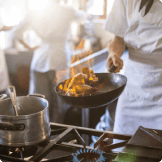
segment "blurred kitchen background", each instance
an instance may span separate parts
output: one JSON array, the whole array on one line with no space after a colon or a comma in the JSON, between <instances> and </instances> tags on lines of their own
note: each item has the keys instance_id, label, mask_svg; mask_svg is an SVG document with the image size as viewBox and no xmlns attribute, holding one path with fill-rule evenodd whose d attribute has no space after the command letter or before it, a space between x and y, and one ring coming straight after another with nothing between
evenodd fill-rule
<instances>
[{"instance_id":1,"label":"blurred kitchen background","mask_svg":"<svg viewBox=\"0 0 162 162\"><path fill-rule=\"evenodd\" d=\"M87 16L87 20L85 21L71 22L71 28L69 31L69 42L71 46L73 53L70 54L73 55L71 64L73 63L91 54L93 54L107 47L107 43L113 38L113 35L103 30L103 25L105 21L106 17L110 11L114 0L60 0L60 4L72 6L76 10L84 10ZM0 48L4 50L6 55L6 59L11 83L16 86L18 96L19 95L25 95L28 93L29 81L29 70L33 52L29 51L20 43L15 39L14 34L14 30L16 27L11 30L4 32L0 32ZM37 9L38 3L45 7L46 1L42 0L1 0L0 11L1 19L3 24L7 26L16 26L26 17L27 10L33 10ZM41 43L41 41L34 32L31 30L25 33L24 32L24 37L31 47ZM102 71L106 69L103 67L100 69L104 68Z\"/></svg>"},{"instance_id":2,"label":"blurred kitchen background","mask_svg":"<svg viewBox=\"0 0 162 162\"><path fill-rule=\"evenodd\" d=\"M90 62L92 69L96 72L106 72L106 61L108 54L107 44L111 41L114 35L104 30L103 27L105 20L111 10L114 0L60 0L60 5L67 5L72 7L76 10L83 10L87 17L86 21L76 21L72 22L69 31L69 44L71 45L72 53L70 53L71 60L68 64L69 66L70 76L74 73L73 69L75 69L75 73L80 72L82 66L83 68L86 64ZM12 30L4 32L0 32L0 48L4 50L10 79L10 83L16 87L17 96L26 95L28 94L29 86L29 78L30 66L33 54L33 52L27 49L15 39L14 33L15 29L21 22L25 17L28 10L36 10L39 2L39 5L45 6L46 1L42 0L0 0L0 13L1 19L4 25L9 26L15 26ZM31 30L23 34L25 39L31 47L41 44L40 38ZM90 127L95 128L96 125L100 118L105 112L105 106L99 110L97 109L92 109L90 115L95 119L91 124L90 122ZM71 124L66 119L65 124ZM79 113L78 111L74 109L74 113ZM80 125L80 124L76 122L76 125Z\"/></svg>"}]
</instances>

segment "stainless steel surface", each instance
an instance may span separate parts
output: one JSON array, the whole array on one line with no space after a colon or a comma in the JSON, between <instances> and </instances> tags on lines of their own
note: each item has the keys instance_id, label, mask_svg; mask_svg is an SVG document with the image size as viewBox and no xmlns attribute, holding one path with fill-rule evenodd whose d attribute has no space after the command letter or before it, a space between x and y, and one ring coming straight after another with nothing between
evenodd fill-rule
<instances>
[{"instance_id":1,"label":"stainless steel surface","mask_svg":"<svg viewBox=\"0 0 162 162\"><path fill-rule=\"evenodd\" d=\"M16 116L18 116L18 111L16 97L16 91L14 86L8 86L8 89L11 100L15 111Z\"/></svg>"},{"instance_id":2,"label":"stainless steel surface","mask_svg":"<svg viewBox=\"0 0 162 162\"><path fill-rule=\"evenodd\" d=\"M31 94L27 95L27 97L31 96L36 97L40 97L45 99L45 96L41 94L38 94L34 93L36 94Z\"/></svg>"},{"instance_id":3,"label":"stainless steel surface","mask_svg":"<svg viewBox=\"0 0 162 162\"><path fill-rule=\"evenodd\" d=\"M0 122L0 127L4 127L4 129L7 129L7 127L13 127L11 128L15 129L15 125L11 123L7 122Z\"/></svg>"},{"instance_id":4,"label":"stainless steel surface","mask_svg":"<svg viewBox=\"0 0 162 162\"><path fill-rule=\"evenodd\" d=\"M0 122L8 124L5 122L9 122L10 124L17 125L24 125L25 127L24 131L18 130L20 131L8 130L4 130L0 128L0 144L3 145L16 147L32 145L36 144L43 141L44 140L49 136L50 136L50 125L48 107L48 102L46 99L38 97L30 97L23 96L15 98L17 99L17 106L19 107L18 112L19 116L15 116L14 109L13 111L11 99L4 99L4 100L0 102L0 108L1 106L0 113Z\"/></svg>"},{"instance_id":5,"label":"stainless steel surface","mask_svg":"<svg viewBox=\"0 0 162 162\"><path fill-rule=\"evenodd\" d=\"M82 127L90 128L89 127L89 109L82 109ZM89 146L89 136L83 134L82 136L87 146L88 144Z\"/></svg>"},{"instance_id":6,"label":"stainless steel surface","mask_svg":"<svg viewBox=\"0 0 162 162\"><path fill-rule=\"evenodd\" d=\"M5 94L1 94L0 97L0 101L6 98L8 96Z\"/></svg>"}]
</instances>

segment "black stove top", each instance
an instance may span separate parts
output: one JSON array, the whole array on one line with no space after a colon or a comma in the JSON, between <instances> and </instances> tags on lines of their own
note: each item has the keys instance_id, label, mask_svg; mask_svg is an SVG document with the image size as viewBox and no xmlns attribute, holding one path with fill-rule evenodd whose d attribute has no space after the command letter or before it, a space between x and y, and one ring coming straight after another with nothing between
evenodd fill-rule
<instances>
[{"instance_id":1,"label":"black stove top","mask_svg":"<svg viewBox=\"0 0 162 162\"><path fill-rule=\"evenodd\" d=\"M111 153L113 152L106 153L102 151L94 149L94 148L87 146L82 136L83 135L91 136L95 136L99 137L106 133L112 134L110 135L112 136L110 137L119 139L128 140L132 137L131 136L112 133L113 132L100 131L93 129L86 128L74 126L60 124L54 123L50 123L51 129L51 133L50 138L44 141L43 142L33 146L27 146L19 148L13 147L4 146L0 146L0 159L2 160L16 162L33 162L44 161L49 162L53 161L60 162L64 162L71 161L69 162L89 161L102 161L110 161L110 159L114 159L117 155L117 153Z\"/></svg>"},{"instance_id":2,"label":"black stove top","mask_svg":"<svg viewBox=\"0 0 162 162\"><path fill-rule=\"evenodd\" d=\"M162 154L162 147L154 148L154 154L158 155L154 158L151 157L151 151L153 144L148 146L145 144L150 142L146 142L145 139L146 134L148 135L147 138L149 141L152 136L157 143L162 141L157 134L158 130L150 130L140 127L137 131L134 136L118 134L112 132L104 131L100 131L93 129L61 124L54 123L50 123L51 129L51 133L50 138L36 145L32 146L27 146L19 148L4 146L0 146L0 158L2 161L23 162L36 162L40 161L53 162L94 162L98 161L101 162L106 161L104 162L122 161L118 159L133 157L132 153L130 148L135 148L137 153L134 162L150 161L151 162L159 162L159 158ZM106 152L87 146L82 136L84 135L91 136L96 136L101 138L105 136L112 139L120 139L125 141L117 144L110 144L105 148L108 148ZM111 151L111 149L117 148L125 146L124 150L120 153L116 153ZM142 133L145 133L144 138L141 138ZM144 151L149 150L149 155ZM140 141L141 145L137 142ZM141 141L144 141L142 145ZM140 152L143 151L144 153ZM158 145L161 146L161 144Z\"/></svg>"}]
</instances>

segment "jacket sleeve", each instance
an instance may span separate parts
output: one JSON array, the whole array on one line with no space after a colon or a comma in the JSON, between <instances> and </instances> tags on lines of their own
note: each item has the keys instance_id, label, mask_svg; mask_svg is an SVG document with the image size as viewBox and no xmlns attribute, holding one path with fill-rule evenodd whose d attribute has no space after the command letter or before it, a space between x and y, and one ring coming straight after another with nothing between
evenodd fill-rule
<instances>
[{"instance_id":1,"label":"jacket sleeve","mask_svg":"<svg viewBox=\"0 0 162 162\"><path fill-rule=\"evenodd\" d=\"M2 30L3 26L4 26L2 22L1 21L0 19L0 30Z\"/></svg>"},{"instance_id":2,"label":"jacket sleeve","mask_svg":"<svg viewBox=\"0 0 162 162\"><path fill-rule=\"evenodd\" d=\"M114 0L114 3L111 11L107 18L106 23L105 23L103 28L108 31L118 36L123 38L127 29L128 29L128 23L127 19L126 6L127 8L126 0Z\"/></svg>"},{"instance_id":3,"label":"jacket sleeve","mask_svg":"<svg viewBox=\"0 0 162 162\"><path fill-rule=\"evenodd\" d=\"M3 21L2 23L1 14L0 17L0 29L1 31L4 26Z\"/></svg>"}]
</instances>

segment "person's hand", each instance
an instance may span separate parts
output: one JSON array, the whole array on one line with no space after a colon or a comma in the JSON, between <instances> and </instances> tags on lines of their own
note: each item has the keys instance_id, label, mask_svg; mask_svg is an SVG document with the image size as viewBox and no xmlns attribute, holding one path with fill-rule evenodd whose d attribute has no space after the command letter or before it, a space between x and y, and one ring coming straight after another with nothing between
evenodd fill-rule
<instances>
[{"instance_id":1,"label":"person's hand","mask_svg":"<svg viewBox=\"0 0 162 162\"><path fill-rule=\"evenodd\" d=\"M31 48L30 46L30 50L33 51L40 47L41 46L37 46L33 47Z\"/></svg>"},{"instance_id":2,"label":"person's hand","mask_svg":"<svg viewBox=\"0 0 162 162\"><path fill-rule=\"evenodd\" d=\"M10 30L15 26L5 26L0 30L2 31L6 31Z\"/></svg>"},{"instance_id":3,"label":"person's hand","mask_svg":"<svg viewBox=\"0 0 162 162\"><path fill-rule=\"evenodd\" d=\"M26 41L22 39L20 39L19 42L23 44L25 48L29 49L29 50L33 51L40 47L42 45L34 46L36 47L31 47L27 44L29 43L26 43Z\"/></svg>"},{"instance_id":4,"label":"person's hand","mask_svg":"<svg viewBox=\"0 0 162 162\"><path fill-rule=\"evenodd\" d=\"M123 67L123 60L120 58L121 57L115 54L109 54L109 56L108 56L106 64L107 70L111 67L111 66L113 63L116 68L115 73L120 72L120 71Z\"/></svg>"}]
</instances>

